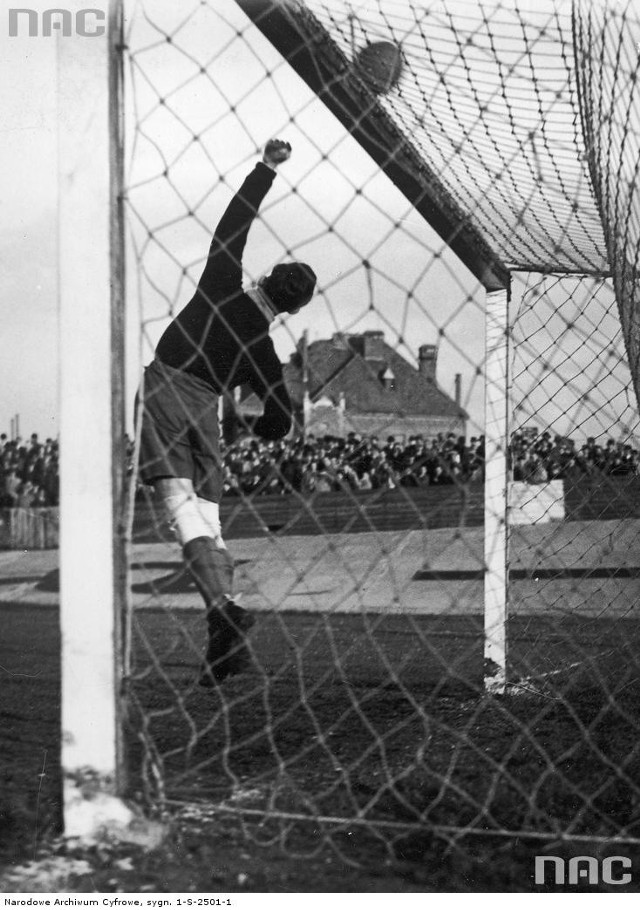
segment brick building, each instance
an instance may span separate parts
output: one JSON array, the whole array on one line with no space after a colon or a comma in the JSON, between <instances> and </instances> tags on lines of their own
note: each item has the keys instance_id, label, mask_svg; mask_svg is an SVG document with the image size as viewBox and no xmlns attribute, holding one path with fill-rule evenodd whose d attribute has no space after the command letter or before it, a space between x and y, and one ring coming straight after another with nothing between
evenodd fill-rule
<instances>
[{"instance_id":1,"label":"brick building","mask_svg":"<svg viewBox=\"0 0 640 910\"><path fill-rule=\"evenodd\" d=\"M361 334L348 335L336 334L330 339L307 343L303 336L284 369L285 380L294 406L295 433L344 437L350 432L368 435L404 437L419 434L430 438L442 432L465 436L468 416L459 403L459 378L456 384L456 401L439 388L437 381L437 348L433 344L419 347L419 363L417 369L386 343L382 331L367 331ZM245 417L250 419L261 412L261 404L253 394L243 389L237 397L235 407ZM231 425L227 419L227 435Z\"/></svg>"}]
</instances>

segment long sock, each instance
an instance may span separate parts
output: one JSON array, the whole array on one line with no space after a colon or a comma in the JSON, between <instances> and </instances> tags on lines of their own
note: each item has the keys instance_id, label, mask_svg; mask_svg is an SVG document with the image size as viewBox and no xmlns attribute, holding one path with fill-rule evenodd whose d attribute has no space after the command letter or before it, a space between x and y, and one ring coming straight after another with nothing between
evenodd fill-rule
<instances>
[{"instance_id":1,"label":"long sock","mask_svg":"<svg viewBox=\"0 0 640 910\"><path fill-rule=\"evenodd\" d=\"M234 566L233 560L227 550L217 548L212 538L203 536L191 540L184 545L183 550L185 562L205 603L208 611L220 610L226 602L232 599Z\"/></svg>"}]
</instances>

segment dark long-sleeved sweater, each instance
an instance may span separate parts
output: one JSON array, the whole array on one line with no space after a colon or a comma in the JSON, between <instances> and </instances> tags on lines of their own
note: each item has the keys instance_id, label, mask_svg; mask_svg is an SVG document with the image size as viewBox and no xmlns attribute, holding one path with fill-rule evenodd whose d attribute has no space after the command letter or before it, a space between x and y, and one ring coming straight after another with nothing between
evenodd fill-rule
<instances>
[{"instance_id":1,"label":"dark long-sleeved sweater","mask_svg":"<svg viewBox=\"0 0 640 910\"><path fill-rule=\"evenodd\" d=\"M263 199L273 183L275 172L260 162L248 176L228 206L214 234L205 268L194 296L164 332L156 348L156 356L163 363L196 376L208 384L217 395L247 382L264 403L264 413L254 424L254 431L266 439L277 439L286 434L291 427L291 404L283 379L282 368L269 335L269 322L254 302L242 289L242 257L250 227Z\"/></svg>"}]
</instances>

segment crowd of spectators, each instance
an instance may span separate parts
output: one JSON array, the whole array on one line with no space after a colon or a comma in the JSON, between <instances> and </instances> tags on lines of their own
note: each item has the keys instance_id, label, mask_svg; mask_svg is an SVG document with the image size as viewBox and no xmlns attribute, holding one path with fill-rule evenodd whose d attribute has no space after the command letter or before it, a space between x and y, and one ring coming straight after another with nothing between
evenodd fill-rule
<instances>
[{"instance_id":1,"label":"crowd of spectators","mask_svg":"<svg viewBox=\"0 0 640 910\"><path fill-rule=\"evenodd\" d=\"M41 442L37 434L32 434L27 441L21 438L9 439L6 434L0 434L0 508L32 508L59 505L58 441L49 438Z\"/></svg>"},{"instance_id":2,"label":"crowd of spectators","mask_svg":"<svg viewBox=\"0 0 640 910\"><path fill-rule=\"evenodd\" d=\"M640 475L640 452L630 444L619 442L609 438L604 445L597 444L594 437L589 437L583 445L578 447L573 439L544 432L540 434L521 429L512 435L510 454L513 479L534 483L544 483L551 480L560 479L571 481L586 475Z\"/></svg>"},{"instance_id":3,"label":"crowd of spectators","mask_svg":"<svg viewBox=\"0 0 640 910\"><path fill-rule=\"evenodd\" d=\"M345 490L361 490L481 482L484 478L485 441L483 436L467 438L441 434L431 439L416 434L403 442L389 435L384 441L375 436L364 437L351 432L346 438L324 437L273 443L252 440L228 449L225 454L225 493L232 494L284 493L294 490L303 494ZM609 439L602 445L590 438L580 447L570 438L529 430L521 430L512 434L509 458L512 479L532 483L542 483L557 479L572 480L591 475L640 475L640 452L630 444Z\"/></svg>"},{"instance_id":4,"label":"crowd of spectators","mask_svg":"<svg viewBox=\"0 0 640 910\"><path fill-rule=\"evenodd\" d=\"M224 448L224 489L227 496L242 495L283 494L294 491L304 495L321 492L370 490L480 482L484 475L484 436L465 438L443 433L429 439L419 434L401 440L392 436L384 438L349 433L345 438L311 436L274 442L247 438ZM631 445L610 439L600 445L591 437L581 447L569 438L524 429L513 433L509 455L513 480L541 483L556 479L574 480L585 475L640 475L640 451ZM19 438L12 440L0 434L0 508L54 506L59 503L58 442L52 438L41 442L35 433L27 441ZM133 458L133 445L127 438L127 456L131 468Z\"/></svg>"},{"instance_id":5,"label":"crowd of spectators","mask_svg":"<svg viewBox=\"0 0 640 910\"><path fill-rule=\"evenodd\" d=\"M481 480L483 475L484 451L484 437L473 437L467 442L464 437L440 434L435 439L427 440L422 435L411 436L404 442L390 435L385 439L351 433L345 438L328 436L289 440L277 443L250 440L225 450L225 493L229 495L298 492L304 495L319 492L389 489Z\"/></svg>"}]
</instances>

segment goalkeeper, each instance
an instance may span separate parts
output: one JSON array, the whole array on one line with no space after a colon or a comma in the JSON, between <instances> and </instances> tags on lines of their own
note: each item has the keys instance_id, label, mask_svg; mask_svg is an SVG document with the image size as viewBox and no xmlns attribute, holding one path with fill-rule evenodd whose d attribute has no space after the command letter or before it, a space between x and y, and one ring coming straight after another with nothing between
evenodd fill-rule
<instances>
[{"instance_id":1,"label":"goalkeeper","mask_svg":"<svg viewBox=\"0 0 640 910\"><path fill-rule=\"evenodd\" d=\"M290 158L291 146L281 140L271 140L265 147L262 162L258 162L228 206L214 234L206 265L194 296L163 333L156 348L155 359L145 370L140 455L140 475L143 482L151 485L182 546L185 562L204 600L207 612L208 645L199 683L209 687L246 668L249 655L245 637L255 619L233 601L233 561L222 538L219 511L223 482L223 467L220 453L218 407L219 397L246 382L263 401L263 413L252 427L256 434L270 441L285 436L291 427L291 404L283 379L282 368L269 335L269 326L277 315L296 313L311 300L317 278L310 267L295 261L278 265L253 288L242 289L242 257L249 229L268 190L275 179L277 166Z\"/></svg>"}]
</instances>

